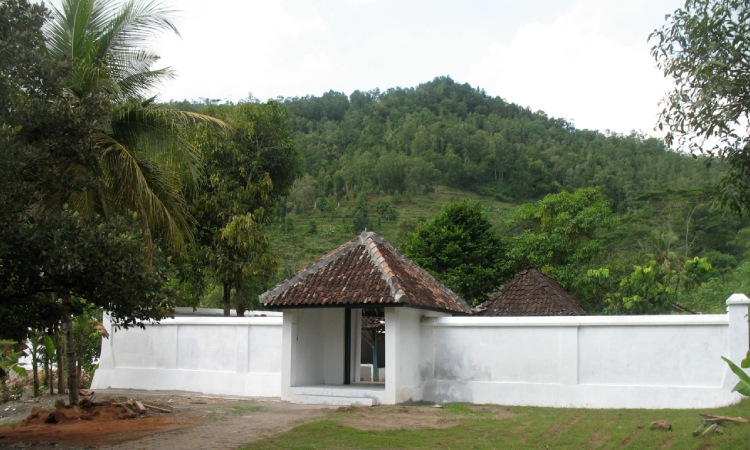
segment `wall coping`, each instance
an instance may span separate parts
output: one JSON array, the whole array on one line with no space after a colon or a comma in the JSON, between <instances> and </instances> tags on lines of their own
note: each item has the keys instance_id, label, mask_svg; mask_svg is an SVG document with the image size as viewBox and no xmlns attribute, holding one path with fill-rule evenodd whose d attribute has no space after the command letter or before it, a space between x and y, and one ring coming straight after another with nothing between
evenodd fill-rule
<instances>
[{"instance_id":1,"label":"wall coping","mask_svg":"<svg viewBox=\"0 0 750 450\"><path fill-rule=\"evenodd\" d=\"M192 316L186 317L182 317L178 316L174 318L165 318L158 322L144 323L148 326L165 326L188 325L242 325L271 326L281 326L283 321L282 317L223 317Z\"/></svg>"},{"instance_id":2,"label":"wall coping","mask_svg":"<svg viewBox=\"0 0 750 450\"><path fill-rule=\"evenodd\" d=\"M705 315L666 315L644 316L552 316L504 317L458 317L424 318L421 321L423 325L437 327L595 327L599 326L606 327L661 326L728 326L729 320L727 314L707 314Z\"/></svg>"},{"instance_id":3,"label":"wall coping","mask_svg":"<svg viewBox=\"0 0 750 450\"><path fill-rule=\"evenodd\" d=\"M223 309L207 308L179 307L174 307L175 316L185 317L183 316L199 316L203 317L207 316L212 317L228 317L223 315ZM276 311L254 310L247 310L244 317L258 317L262 316L271 317L282 317L283 313ZM235 309L230 309L230 317L238 317Z\"/></svg>"}]
</instances>

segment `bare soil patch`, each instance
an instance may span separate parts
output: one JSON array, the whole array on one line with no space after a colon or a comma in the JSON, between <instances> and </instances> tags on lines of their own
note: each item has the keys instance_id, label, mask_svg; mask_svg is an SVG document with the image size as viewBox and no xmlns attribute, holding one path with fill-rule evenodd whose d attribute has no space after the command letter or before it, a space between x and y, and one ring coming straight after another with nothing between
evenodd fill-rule
<instances>
[{"instance_id":1,"label":"bare soil patch","mask_svg":"<svg viewBox=\"0 0 750 450\"><path fill-rule=\"evenodd\" d=\"M342 425L363 430L447 428L460 424L460 416L449 414L441 408L426 406L408 406L340 407L312 405L297 405L275 400L262 399L211 397L195 395L135 392L126 391L107 394L98 393L91 399L95 405L61 408L54 405L65 396L51 396L0 405L0 448L62 449L83 448L124 448L133 449L194 448L231 449L285 432L299 425L333 413L340 413L336 419ZM507 417L513 414L505 408L492 406L470 406L471 411L497 418ZM146 414L128 415L119 404L132 405L136 400L159 409L148 408Z\"/></svg>"},{"instance_id":2,"label":"bare soil patch","mask_svg":"<svg viewBox=\"0 0 750 450\"><path fill-rule=\"evenodd\" d=\"M97 403L137 400L172 412L166 413L149 409L146 414L140 414L133 418L123 418L123 409L115 406L96 406L88 408L54 408L54 402L58 396L34 402L16 402L0 405L0 448L60 449L105 447L110 448L234 448L287 431L296 426L334 411L335 407L311 405L295 405L280 401L175 395L151 395L139 393L125 396L98 396Z\"/></svg>"},{"instance_id":3,"label":"bare soil patch","mask_svg":"<svg viewBox=\"0 0 750 450\"><path fill-rule=\"evenodd\" d=\"M339 408L338 412L352 412L351 416L336 419L340 424L361 430L413 429L443 429L458 425L461 417L454 414L447 415L442 408L426 406L379 406L370 408L357 408L353 407ZM486 413L490 417L498 419L509 417L514 414L502 406L472 406L468 408L474 412Z\"/></svg>"}]
</instances>

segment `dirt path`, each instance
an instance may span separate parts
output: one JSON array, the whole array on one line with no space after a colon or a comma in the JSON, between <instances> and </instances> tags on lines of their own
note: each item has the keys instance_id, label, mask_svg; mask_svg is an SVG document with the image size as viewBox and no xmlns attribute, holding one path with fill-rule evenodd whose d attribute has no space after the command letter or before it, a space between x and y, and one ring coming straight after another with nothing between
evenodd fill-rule
<instances>
[{"instance_id":1,"label":"dirt path","mask_svg":"<svg viewBox=\"0 0 750 450\"><path fill-rule=\"evenodd\" d=\"M55 401L64 397L49 397L0 405L0 448L51 449L105 448L110 449L145 449L192 448L232 449L285 432L299 425L336 412L346 412L336 418L342 425L363 430L445 428L459 425L459 418L435 407L394 405L370 407L343 407L292 404L277 400L242 398L205 397L197 394L132 391L108 391L97 393L93 400L101 406L89 408L54 408ZM150 408L147 413L130 419L121 419L124 409L111 403L132 403L133 399L170 412L166 413ZM470 410L481 412L496 418L504 418L513 415L508 409L500 406L471 406ZM48 423L54 415L56 423Z\"/></svg>"},{"instance_id":2,"label":"dirt path","mask_svg":"<svg viewBox=\"0 0 750 450\"><path fill-rule=\"evenodd\" d=\"M206 397L191 395L152 395L140 393L97 394L96 399L103 400L113 398L122 400L133 399L174 411L168 414L151 411L146 415L133 419L117 419L117 408L100 408L96 415L88 420L79 419L50 424L38 419L24 421L31 413L34 406L53 410L56 397L48 397L38 402L17 402L0 405L0 448L62 449L83 448L162 449L169 448L200 448L233 449L248 443L284 432L298 425L335 411L336 407L308 405L295 405L285 402L271 400Z\"/></svg>"}]
</instances>

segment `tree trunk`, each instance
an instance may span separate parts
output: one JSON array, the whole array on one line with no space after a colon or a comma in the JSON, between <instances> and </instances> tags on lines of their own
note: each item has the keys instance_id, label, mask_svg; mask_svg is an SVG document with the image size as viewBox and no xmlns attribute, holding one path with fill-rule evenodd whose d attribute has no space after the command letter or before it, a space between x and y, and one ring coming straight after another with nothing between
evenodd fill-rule
<instances>
[{"instance_id":1,"label":"tree trunk","mask_svg":"<svg viewBox=\"0 0 750 450\"><path fill-rule=\"evenodd\" d=\"M224 316L230 316L231 302L231 284L224 281L223 286L223 295L222 299L223 307L223 312Z\"/></svg>"},{"instance_id":2,"label":"tree trunk","mask_svg":"<svg viewBox=\"0 0 750 450\"><path fill-rule=\"evenodd\" d=\"M243 284L241 280L238 280L236 283L235 291L236 313L238 317L244 317L245 313L245 307L243 295L243 287L242 289Z\"/></svg>"},{"instance_id":3,"label":"tree trunk","mask_svg":"<svg viewBox=\"0 0 750 450\"><path fill-rule=\"evenodd\" d=\"M34 332L34 338L31 339L31 351L32 363L33 385L33 397L40 397L40 391L39 372L38 368L39 360L39 354L38 350L39 342L39 332Z\"/></svg>"},{"instance_id":4,"label":"tree trunk","mask_svg":"<svg viewBox=\"0 0 750 450\"><path fill-rule=\"evenodd\" d=\"M77 336L78 340L77 344L76 361L77 362L76 367L77 368L76 373L76 383L78 390L82 385L82 369L84 353L84 340L83 336Z\"/></svg>"},{"instance_id":5,"label":"tree trunk","mask_svg":"<svg viewBox=\"0 0 750 450\"><path fill-rule=\"evenodd\" d=\"M79 390L77 380L76 357L73 327L73 321L70 309L70 299L67 295L63 295L63 312L64 314L63 323L65 346L65 351L67 370L67 382L69 405L77 405L79 400L78 395Z\"/></svg>"},{"instance_id":6,"label":"tree trunk","mask_svg":"<svg viewBox=\"0 0 750 450\"><path fill-rule=\"evenodd\" d=\"M54 382L51 367L51 362L47 357L44 362L45 366L45 381L49 391L49 395L54 395Z\"/></svg>"},{"instance_id":7,"label":"tree trunk","mask_svg":"<svg viewBox=\"0 0 750 450\"><path fill-rule=\"evenodd\" d=\"M46 334L50 337L50 341L48 341L45 337L44 341L45 345L45 351L43 359L45 373L44 371L45 382L48 389L50 395L54 395L54 384L51 367L51 361L50 352L48 346L48 342L54 343L54 339L52 337L53 329L46 329Z\"/></svg>"},{"instance_id":8,"label":"tree trunk","mask_svg":"<svg viewBox=\"0 0 750 450\"><path fill-rule=\"evenodd\" d=\"M54 341L55 353L57 361L57 384L58 394L63 394L66 392L64 378L64 361L63 352L60 333L59 324L56 324L54 328Z\"/></svg>"}]
</instances>

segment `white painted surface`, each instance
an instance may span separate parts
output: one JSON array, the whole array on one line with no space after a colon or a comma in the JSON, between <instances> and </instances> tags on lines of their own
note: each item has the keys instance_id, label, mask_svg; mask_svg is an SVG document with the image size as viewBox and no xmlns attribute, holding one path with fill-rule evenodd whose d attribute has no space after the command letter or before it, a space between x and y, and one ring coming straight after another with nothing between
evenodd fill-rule
<instances>
[{"instance_id":1,"label":"white painted surface","mask_svg":"<svg viewBox=\"0 0 750 450\"><path fill-rule=\"evenodd\" d=\"M422 348L421 369L424 400L439 402L452 401L562 407L629 408L684 408L717 407L738 402L742 396L730 391L738 379L721 359L722 355L739 362L748 350L747 297L741 296L728 300L728 315L666 316L648 316L431 318L422 320Z\"/></svg>"},{"instance_id":2,"label":"white painted surface","mask_svg":"<svg viewBox=\"0 0 750 450\"><path fill-rule=\"evenodd\" d=\"M154 390L175 390L212 394L269 397L278 397L281 393L281 350L282 318L275 314L269 317L180 317L164 320L159 324L147 325L145 330L138 328L114 331L105 319L110 335L110 339L103 339L100 363L92 382L92 389L120 388Z\"/></svg>"},{"instance_id":3,"label":"white painted surface","mask_svg":"<svg viewBox=\"0 0 750 450\"><path fill-rule=\"evenodd\" d=\"M314 401L316 396L357 398L370 396L376 404L423 400L441 403L450 401L564 407L625 408L699 408L724 406L741 400L740 394L730 392L738 380L720 356L739 362L748 350L748 297L736 294L727 301L727 315L547 317L444 317L435 313L402 307L385 307L386 337L386 382L370 392L363 386L342 386L344 369L344 310L340 308L318 308L285 310L282 317L182 317L139 329L114 332L109 340L104 339L100 367L93 380L93 388L128 388L158 390L178 390L241 396L280 396L285 400Z\"/></svg>"}]
</instances>

